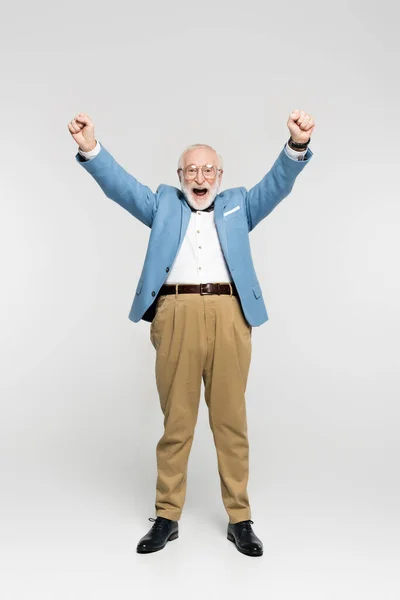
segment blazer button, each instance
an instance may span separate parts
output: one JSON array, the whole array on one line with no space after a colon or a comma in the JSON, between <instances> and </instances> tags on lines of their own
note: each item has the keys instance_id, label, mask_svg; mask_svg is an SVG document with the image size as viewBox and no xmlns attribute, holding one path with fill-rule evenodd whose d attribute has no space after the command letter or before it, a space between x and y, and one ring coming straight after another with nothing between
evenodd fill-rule
<instances>
[{"instance_id":1,"label":"blazer button","mask_svg":"<svg viewBox=\"0 0 400 600\"><path fill-rule=\"evenodd\" d=\"M168 271L170 270L168 266L166 269L166 272L170 272Z\"/></svg>"},{"instance_id":2,"label":"blazer button","mask_svg":"<svg viewBox=\"0 0 400 600\"><path fill-rule=\"evenodd\" d=\"M155 294L155 291L152 291L152 295L154 298Z\"/></svg>"}]
</instances>

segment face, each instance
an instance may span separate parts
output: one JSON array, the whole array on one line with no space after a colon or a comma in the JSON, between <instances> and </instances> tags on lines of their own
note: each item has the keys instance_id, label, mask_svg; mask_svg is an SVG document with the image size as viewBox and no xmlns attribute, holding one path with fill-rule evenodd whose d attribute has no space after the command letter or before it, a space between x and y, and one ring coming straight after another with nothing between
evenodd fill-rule
<instances>
[{"instance_id":1,"label":"face","mask_svg":"<svg viewBox=\"0 0 400 600\"><path fill-rule=\"evenodd\" d=\"M188 202L194 209L203 210L212 204L218 192L222 177L222 171L217 171L216 179L210 180L205 178L201 169L198 169L195 179L189 181L184 178L183 172L178 170L178 175L180 179L181 188ZM191 165L201 166L207 164L218 166L218 156L215 152L207 148L194 148L186 153L183 158L182 168Z\"/></svg>"}]
</instances>

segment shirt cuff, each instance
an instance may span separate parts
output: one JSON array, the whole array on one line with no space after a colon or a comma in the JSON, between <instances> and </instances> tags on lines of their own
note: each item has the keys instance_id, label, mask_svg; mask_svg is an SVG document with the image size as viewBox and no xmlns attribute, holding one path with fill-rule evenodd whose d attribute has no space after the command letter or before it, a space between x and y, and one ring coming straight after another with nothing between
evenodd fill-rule
<instances>
[{"instance_id":1,"label":"shirt cuff","mask_svg":"<svg viewBox=\"0 0 400 600\"><path fill-rule=\"evenodd\" d=\"M289 157L290 158L294 160L304 160L304 157L307 151L307 148L306 150L298 151L293 149L286 143L285 147L285 151L286 153Z\"/></svg>"},{"instance_id":2,"label":"shirt cuff","mask_svg":"<svg viewBox=\"0 0 400 600\"><path fill-rule=\"evenodd\" d=\"M79 149L78 148L78 153L82 155L84 158L89 159L94 157L100 152L101 148L100 144L97 140L96 143L96 145L91 151L85 152Z\"/></svg>"}]
</instances>

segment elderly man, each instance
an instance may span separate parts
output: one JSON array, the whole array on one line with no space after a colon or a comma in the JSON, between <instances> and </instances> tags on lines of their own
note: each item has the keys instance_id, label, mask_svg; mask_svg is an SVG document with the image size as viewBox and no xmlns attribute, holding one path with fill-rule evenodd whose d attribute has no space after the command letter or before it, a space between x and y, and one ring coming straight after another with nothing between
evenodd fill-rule
<instances>
[{"instance_id":1,"label":"elderly man","mask_svg":"<svg viewBox=\"0 0 400 600\"><path fill-rule=\"evenodd\" d=\"M252 556L262 556L263 544L253 531L248 493L249 453L246 415L245 392L251 357L252 327L267 322L268 316L250 252L249 234L291 191L296 178L313 156L308 144L315 126L313 118L303 110L293 110L287 121L290 137L270 170L249 192L243 186L219 192L223 173L222 159L211 146L200 144L190 146L181 154L177 171L181 188L160 184L155 193L126 171L94 136L94 124L86 113L79 113L67 126L79 147L75 158L84 169L90 173L106 195L151 229L147 252L129 317L134 323L142 319L151 323L150 338L156 352L156 383L164 419L164 432L157 445L156 518L151 528L137 545L137 552L148 553L163 549L167 542L178 538L178 525L186 495L187 467L197 419L202 379L205 386L205 398L217 456L223 504L228 515L227 536L241 553Z\"/></svg>"}]
</instances>

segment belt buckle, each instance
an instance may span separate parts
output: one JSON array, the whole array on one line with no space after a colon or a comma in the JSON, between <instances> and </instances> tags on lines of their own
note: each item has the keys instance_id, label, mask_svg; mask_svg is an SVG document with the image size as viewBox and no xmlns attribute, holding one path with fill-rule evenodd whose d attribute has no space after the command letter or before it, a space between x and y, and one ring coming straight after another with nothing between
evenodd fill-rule
<instances>
[{"instance_id":1,"label":"belt buckle","mask_svg":"<svg viewBox=\"0 0 400 600\"><path fill-rule=\"evenodd\" d=\"M204 287L204 286L208 286L210 284L204 284L200 283L200 294L203 295L210 295L214 292L208 291L203 291Z\"/></svg>"}]
</instances>

